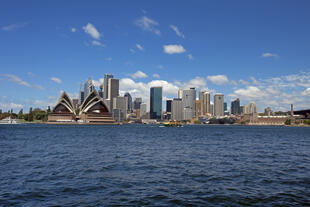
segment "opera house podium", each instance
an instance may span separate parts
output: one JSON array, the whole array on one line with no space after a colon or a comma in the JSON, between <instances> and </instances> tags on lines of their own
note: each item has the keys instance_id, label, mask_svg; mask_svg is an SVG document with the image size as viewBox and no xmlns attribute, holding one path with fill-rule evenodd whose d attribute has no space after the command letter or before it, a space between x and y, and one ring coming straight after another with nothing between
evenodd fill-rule
<instances>
[{"instance_id":1,"label":"opera house podium","mask_svg":"<svg viewBox=\"0 0 310 207\"><path fill-rule=\"evenodd\" d=\"M105 125L110 124L117 124L112 117L112 115L109 111L108 108L95 90L89 94L78 108L75 108L70 98L66 92L63 92L57 103L53 109L51 113L49 113L48 118L48 123L53 124L101 124Z\"/></svg>"}]
</instances>

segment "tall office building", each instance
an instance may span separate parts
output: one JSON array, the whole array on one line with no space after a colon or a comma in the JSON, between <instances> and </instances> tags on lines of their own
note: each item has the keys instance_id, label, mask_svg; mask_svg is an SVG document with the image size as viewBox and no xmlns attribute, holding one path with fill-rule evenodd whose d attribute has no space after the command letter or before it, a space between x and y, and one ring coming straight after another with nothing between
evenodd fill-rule
<instances>
[{"instance_id":1,"label":"tall office building","mask_svg":"<svg viewBox=\"0 0 310 207\"><path fill-rule=\"evenodd\" d=\"M196 94L196 90L195 88L191 88L182 91L182 99L184 106L184 120L189 120L195 116L195 106Z\"/></svg>"},{"instance_id":2,"label":"tall office building","mask_svg":"<svg viewBox=\"0 0 310 207\"><path fill-rule=\"evenodd\" d=\"M108 99L109 84L109 79L113 78L114 76L111 74L105 74L104 77L104 99Z\"/></svg>"},{"instance_id":3,"label":"tall office building","mask_svg":"<svg viewBox=\"0 0 310 207\"><path fill-rule=\"evenodd\" d=\"M183 93L183 89L179 89L178 92L178 98L181 99L182 99Z\"/></svg>"},{"instance_id":4,"label":"tall office building","mask_svg":"<svg viewBox=\"0 0 310 207\"><path fill-rule=\"evenodd\" d=\"M134 103L134 108L135 110L140 109L140 106L142 102L142 98L135 98Z\"/></svg>"},{"instance_id":5,"label":"tall office building","mask_svg":"<svg viewBox=\"0 0 310 207\"><path fill-rule=\"evenodd\" d=\"M240 106L240 100L238 97L236 100L231 102L231 114L238 115L242 114L241 113Z\"/></svg>"},{"instance_id":6,"label":"tall office building","mask_svg":"<svg viewBox=\"0 0 310 207\"><path fill-rule=\"evenodd\" d=\"M203 114L202 111L203 113L202 101L200 100L196 100L195 103L195 118L197 118L203 115Z\"/></svg>"},{"instance_id":7,"label":"tall office building","mask_svg":"<svg viewBox=\"0 0 310 207\"><path fill-rule=\"evenodd\" d=\"M146 103L141 103L140 106L140 117L142 118L146 115L147 111L147 107Z\"/></svg>"},{"instance_id":8,"label":"tall office building","mask_svg":"<svg viewBox=\"0 0 310 207\"><path fill-rule=\"evenodd\" d=\"M127 111L127 102L125 97L119 96L113 98L113 112L117 114L114 114L113 116L115 115L115 120L120 121L124 121L126 119ZM118 111L114 110L114 109L118 109L121 111Z\"/></svg>"},{"instance_id":9,"label":"tall office building","mask_svg":"<svg viewBox=\"0 0 310 207\"><path fill-rule=\"evenodd\" d=\"M210 93L205 91L200 91L199 94L199 100L201 101L202 109L202 115L206 115L211 114L210 111Z\"/></svg>"},{"instance_id":10,"label":"tall office building","mask_svg":"<svg viewBox=\"0 0 310 207\"><path fill-rule=\"evenodd\" d=\"M183 117L184 113L184 107L182 99L178 98L174 98L172 101L171 108L171 118L172 120L181 121L185 119Z\"/></svg>"},{"instance_id":11,"label":"tall office building","mask_svg":"<svg viewBox=\"0 0 310 207\"><path fill-rule=\"evenodd\" d=\"M214 103L210 103L210 113L213 117L214 115Z\"/></svg>"},{"instance_id":12,"label":"tall office building","mask_svg":"<svg viewBox=\"0 0 310 207\"><path fill-rule=\"evenodd\" d=\"M113 105L113 100L114 98L119 96L119 79L110 78L108 82L108 98L110 101L110 109L112 109Z\"/></svg>"},{"instance_id":13,"label":"tall office building","mask_svg":"<svg viewBox=\"0 0 310 207\"><path fill-rule=\"evenodd\" d=\"M155 119L159 120L162 119L162 96L163 92L162 91L162 87L151 87L150 90L150 119Z\"/></svg>"},{"instance_id":14,"label":"tall office building","mask_svg":"<svg viewBox=\"0 0 310 207\"><path fill-rule=\"evenodd\" d=\"M130 94L131 93L126 92L124 96L125 98L126 96L127 102L127 113L131 113L132 111L132 98Z\"/></svg>"},{"instance_id":15,"label":"tall office building","mask_svg":"<svg viewBox=\"0 0 310 207\"><path fill-rule=\"evenodd\" d=\"M171 113L171 112L172 108L171 110L172 105L170 104L172 104L172 100L166 100L166 111L167 113Z\"/></svg>"},{"instance_id":16,"label":"tall office building","mask_svg":"<svg viewBox=\"0 0 310 207\"><path fill-rule=\"evenodd\" d=\"M103 99L104 97L103 84L100 84L98 93L101 98Z\"/></svg>"},{"instance_id":17,"label":"tall office building","mask_svg":"<svg viewBox=\"0 0 310 207\"><path fill-rule=\"evenodd\" d=\"M79 102L80 106L84 101L85 97L84 95L84 91L80 90L79 95Z\"/></svg>"},{"instance_id":18,"label":"tall office building","mask_svg":"<svg viewBox=\"0 0 310 207\"><path fill-rule=\"evenodd\" d=\"M227 102L224 102L224 112L228 111L227 110Z\"/></svg>"},{"instance_id":19,"label":"tall office building","mask_svg":"<svg viewBox=\"0 0 310 207\"><path fill-rule=\"evenodd\" d=\"M224 116L224 95L222 94L218 94L220 93L214 95L214 116L219 117Z\"/></svg>"},{"instance_id":20,"label":"tall office building","mask_svg":"<svg viewBox=\"0 0 310 207\"><path fill-rule=\"evenodd\" d=\"M84 87L84 98L86 98L89 94L95 90L95 88L91 79L92 78L87 78L89 79L85 82Z\"/></svg>"}]
</instances>

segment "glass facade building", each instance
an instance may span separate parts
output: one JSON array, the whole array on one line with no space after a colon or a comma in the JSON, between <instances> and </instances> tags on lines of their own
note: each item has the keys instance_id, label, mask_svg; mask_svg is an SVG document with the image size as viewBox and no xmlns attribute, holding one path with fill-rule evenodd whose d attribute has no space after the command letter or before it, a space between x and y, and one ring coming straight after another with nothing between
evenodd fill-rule
<instances>
[{"instance_id":1,"label":"glass facade building","mask_svg":"<svg viewBox=\"0 0 310 207\"><path fill-rule=\"evenodd\" d=\"M150 92L150 119L155 119L160 120L162 115L162 87L151 87Z\"/></svg>"}]
</instances>

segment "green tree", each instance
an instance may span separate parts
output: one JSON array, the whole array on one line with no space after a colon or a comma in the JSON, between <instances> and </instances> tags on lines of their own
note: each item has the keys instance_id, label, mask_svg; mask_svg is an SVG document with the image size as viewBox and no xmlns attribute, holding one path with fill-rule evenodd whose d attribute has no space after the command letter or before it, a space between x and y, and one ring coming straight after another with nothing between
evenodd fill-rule
<instances>
[{"instance_id":1,"label":"green tree","mask_svg":"<svg viewBox=\"0 0 310 207\"><path fill-rule=\"evenodd\" d=\"M21 109L18 114L18 119L23 119L23 109Z\"/></svg>"},{"instance_id":2,"label":"green tree","mask_svg":"<svg viewBox=\"0 0 310 207\"><path fill-rule=\"evenodd\" d=\"M285 125L291 125L291 121L292 120L288 119L285 121Z\"/></svg>"}]
</instances>

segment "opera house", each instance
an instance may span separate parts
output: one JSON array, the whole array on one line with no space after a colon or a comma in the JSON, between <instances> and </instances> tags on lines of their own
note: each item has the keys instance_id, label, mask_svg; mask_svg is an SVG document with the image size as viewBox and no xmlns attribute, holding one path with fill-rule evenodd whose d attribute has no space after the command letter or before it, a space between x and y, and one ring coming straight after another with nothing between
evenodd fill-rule
<instances>
[{"instance_id":1,"label":"opera house","mask_svg":"<svg viewBox=\"0 0 310 207\"><path fill-rule=\"evenodd\" d=\"M89 124L116 124L112 117L112 115L109 111L108 108L103 101L96 91L95 89L87 96L81 105L77 108L75 108L72 101L66 92L63 92L57 103L53 109L51 113L49 113L48 118L48 123L66 123Z\"/></svg>"}]
</instances>

